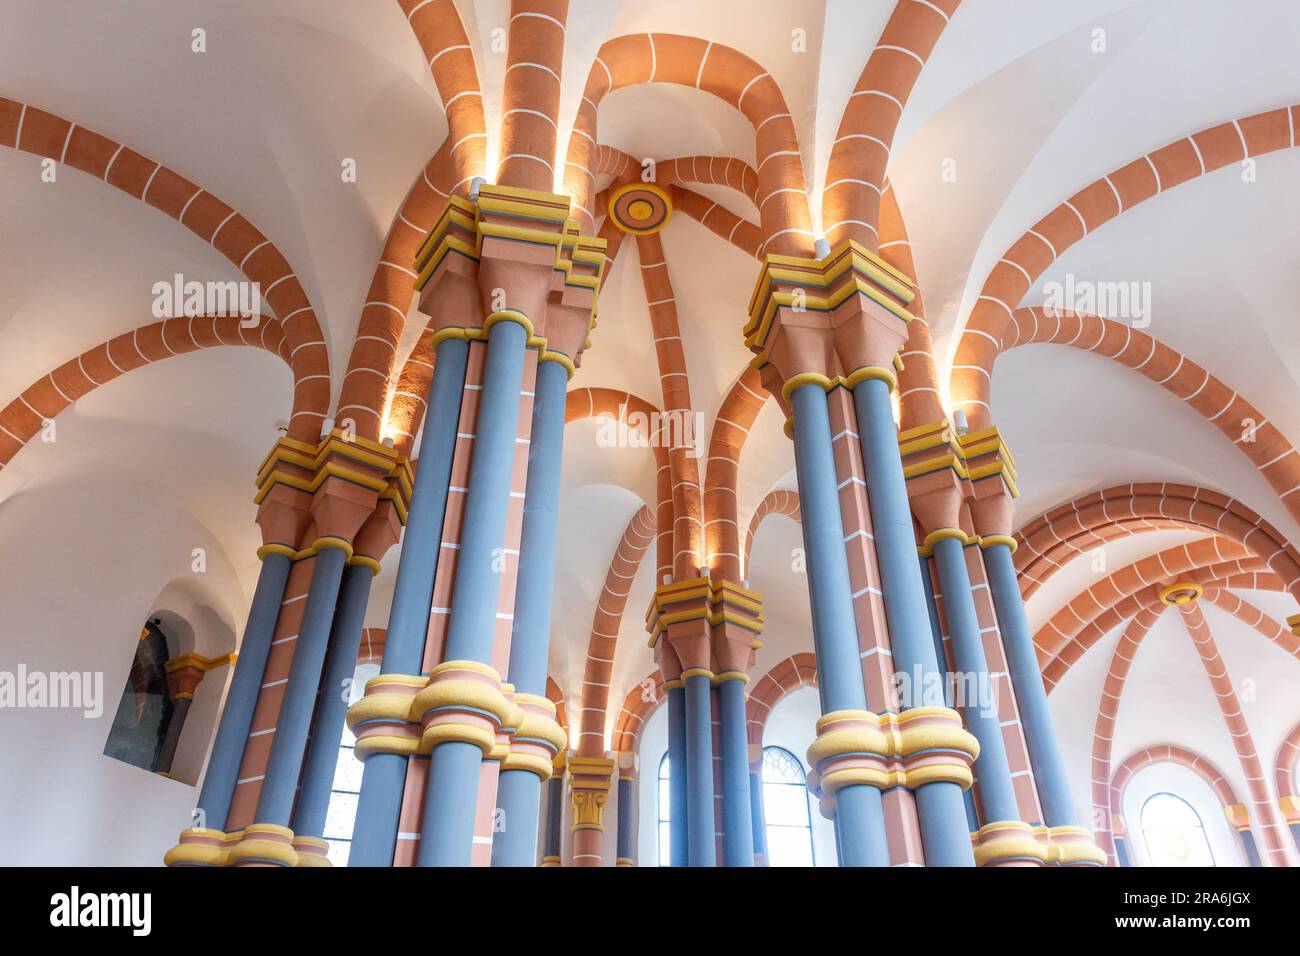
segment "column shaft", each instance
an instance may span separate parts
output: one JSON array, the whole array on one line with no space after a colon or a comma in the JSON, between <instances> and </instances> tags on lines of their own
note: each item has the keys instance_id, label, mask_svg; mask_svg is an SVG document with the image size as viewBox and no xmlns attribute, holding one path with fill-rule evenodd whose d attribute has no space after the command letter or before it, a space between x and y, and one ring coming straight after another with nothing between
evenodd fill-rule
<instances>
[{"instance_id":1,"label":"column shaft","mask_svg":"<svg viewBox=\"0 0 1300 956\"><path fill-rule=\"evenodd\" d=\"M935 542L934 553L952 644L955 669L967 680L973 678L979 688L991 686L980 627L972 595L963 544L953 537ZM979 742L980 750L974 766L979 788L979 800L985 823L1019 820L1019 813L996 702L991 712L986 712L981 699L967 702L962 709L967 726Z\"/></svg>"},{"instance_id":2,"label":"column shaft","mask_svg":"<svg viewBox=\"0 0 1300 956\"><path fill-rule=\"evenodd\" d=\"M316 554L308 596L276 725L276 729L255 816L254 821L288 827L301 771L341 581L347 557L342 549L330 546L321 548Z\"/></svg>"},{"instance_id":3,"label":"column shaft","mask_svg":"<svg viewBox=\"0 0 1300 956\"><path fill-rule=\"evenodd\" d=\"M856 638L857 633L838 493L826 395L818 384L796 387L791 397L794 420L793 434L812 616L813 634L819 677L819 692L823 714L843 710L866 711L866 700ZM836 794L836 822L842 866L888 866L888 851L879 791L862 783L841 788Z\"/></svg>"},{"instance_id":4,"label":"column shaft","mask_svg":"<svg viewBox=\"0 0 1300 956\"><path fill-rule=\"evenodd\" d=\"M463 660L489 664L493 654L493 638L500 587L500 572L495 568L505 541L527 334L517 321L497 321L490 328L462 532L452 596L452 612L446 640L445 661ZM482 751L472 744L449 740L434 747L431 755L418 859L421 866L468 866L471 857L474 816Z\"/></svg>"},{"instance_id":5,"label":"column shaft","mask_svg":"<svg viewBox=\"0 0 1300 956\"><path fill-rule=\"evenodd\" d=\"M620 776L617 785L617 802L616 864L622 866L632 866L634 859L634 821L633 806L635 786L635 779Z\"/></svg>"},{"instance_id":6,"label":"column shaft","mask_svg":"<svg viewBox=\"0 0 1300 956\"><path fill-rule=\"evenodd\" d=\"M996 614L1003 639L1011 682L1015 694L1046 825L1050 827L1077 826L1079 820L1070 791L1064 763L1056 736L1022 599L1017 582L1010 548L1004 544L996 544L985 549L983 554Z\"/></svg>"},{"instance_id":7,"label":"column shaft","mask_svg":"<svg viewBox=\"0 0 1300 956\"><path fill-rule=\"evenodd\" d=\"M322 837L324 829L339 752L339 745L348 704L350 682L355 670L373 573L369 565L352 564L344 571L329 644L329 648L312 730L312 735L303 767L302 782L294 812L292 828L297 836Z\"/></svg>"},{"instance_id":8,"label":"column shaft","mask_svg":"<svg viewBox=\"0 0 1300 956\"><path fill-rule=\"evenodd\" d=\"M1240 839L1247 862L1250 867L1262 867L1262 862L1252 832L1248 827L1239 831Z\"/></svg>"},{"instance_id":9,"label":"column shaft","mask_svg":"<svg viewBox=\"0 0 1300 956\"><path fill-rule=\"evenodd\" d=\"M755 866L768 866L767 855L766 828L762 795L762 772L760 763L759 768L755 770L751 769L749 773L749 781L751 806L752 828Z\"/></svg>"},{"instance_id":10,"label":"column shaft","mask_svg":"<svg viewBox=\"0 0 1300 956\"><path fill-rule=\"evenodd\" d=\"M915 686L928 687L940 672L916 551L916 543L887 382L869 378L854 388L854 401L866 474L867 492L881 577L887 624L895 668L911 675ZM972 866L974 859L966 824L961 786L945 781L921 785L915 792L927 865Z\"/></svg>"},{"instance_id":11,"label":"column shaft","mask_svg":"<svg viewBox=\"0 0 1300 956\"><path fill-rule=\"evenodd\" d=\"M200 825L219 830L224 830L265 669L272 638L288 578L291 562L285 554L271 553L264 558L229 688L199 796L198 806L203 818Z\"/></svg>"},{"instance_id":12,"label":"column shaft","mask_svg":"<svg viewBox=\"0 0 1300 956\"><path fill-rule=\"evenodd\" d=\"M687 754L686 696L684 687L679 685L666 689L669 727L670 813L670 866L683 867L688 865L689 850L687 795L689 791L689 772Z\"/></svg>"},{"instance_id":13,"label":"column shaft","mask_svg":"<svg viewBox=\"0 0 1300 956\"><path fill-rule=\"evenodd\" d=\"M750 804L750 790L748 768L748 747L746 729L745 684L736 678L722 681L719 687L721 728L721 745L724 836L724 864L729 867L752 867L754 863L753 820Z\"/></svg>"},{"instance_id":14,"label":"column shaft","mask_svg":"<svg viewBox=\"0 0 1300 956\"><path fill-rule=\"evenodd\" d=\"M396 579L381 669L382 673L414 675L420 670L432 599L468 357L468 343L449 338L438 345L426 416L422 428L422 444ZM392 863L408 759L399 754L375 753L366 758L348 866L387 866Z\"/></svg>"},{"instance_id":15,"label":"column shaft","mask_svg":"<svg viewBox=\"0 0 1300 956\"><path fill-rule=\"evenodd\" d=\"M568 369L556 362L540 362L536 380L516 594L508 676L517 693L545 695L552 605ZM540 804L541 779L527 770L506 770L501 775L496 799L505 819L505 830L493 836L492 866L534 866L536 861L537 820Z\"/></svg>"},{"instance_id":16,"label":"column shaft","mask_svg":"<svg viewBox=\"0 0 1300 956\"><path fill-rule=\"evenodd\" d=\"M687 796L688 848L688 865L694 867L711 867L716 865L712 739L712 719L710 693L710 678L696 673L685 677L686 731L686 756L690 785Z\"/></svg>"},{"instance_id":17,"label":"column shaft","mask_svg":"<svg viewBox=\"0 0 1300 956\"><path fill-rule=\"evenodd\" d=\"M545 862L553 862L554 867L560 865L562 849L561 843L564 802L565 798L564 783L564 771L558 767L548 782L547 810L545 836L543 853Z\"/></svg>"}]
</instances>

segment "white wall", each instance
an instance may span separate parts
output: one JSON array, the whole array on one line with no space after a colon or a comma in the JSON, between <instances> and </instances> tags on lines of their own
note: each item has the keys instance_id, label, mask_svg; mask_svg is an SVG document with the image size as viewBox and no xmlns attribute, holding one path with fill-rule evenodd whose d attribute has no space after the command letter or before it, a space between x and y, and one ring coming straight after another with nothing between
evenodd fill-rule
<instances>
[{"instance_id":1,"label":"white wall","mask_svg":"<svg viewBox=\"0 0 1300 956\"><path fill-rule=\"evenodd\" d=\"M142 624L169 582L193 576L192 593L223 596L236 605L243 593L231 563L213 536L174 502L134 486L66 483L16 495L0 504L0 583L0 671L15 673L21 663L34 672L84 671L102 676L102 713L90 719L79 709L0 709L0 807L0 845L6 865L157 865L187 821L196 797L195 788L107 757L102 752L132 661ZM196 728L210 722L229 669L222 668L197 700ZM192 549L205 548L208 568L202 576L191 572ZM186 740L188 760L200 759L208 743Z\"/></svg>"}]
</instances>

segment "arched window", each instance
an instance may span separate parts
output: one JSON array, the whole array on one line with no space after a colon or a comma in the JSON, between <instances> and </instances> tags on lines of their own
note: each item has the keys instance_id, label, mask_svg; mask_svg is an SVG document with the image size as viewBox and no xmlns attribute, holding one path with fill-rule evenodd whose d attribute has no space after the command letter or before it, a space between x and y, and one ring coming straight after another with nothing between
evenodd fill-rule
<instances>
[{"instance_id":1,"label":"arched window","mask_svg":"<svg viewBox=\"0 0 1300 956\"><path fill-rule=\"evenodd\" d=\"M168 640L157 621L151 620L143 628L136 646L132 665L103 751L106 755L149 771L167 772L170 768L171 755L163 748L173 721L175 706L169 691L166 665L171 656ZM180 729L178 720L172 735L177 735Z\"/></svg>"},{"instance_id":2,"label":"arched window","mask_svg":"<svg viewBox=\"0 0 1300 956\"><path fill-rule=\"evenodd\" d=\"M763 749L762 771L763 797L768 862L770 866L809 867L814 866L814 859L809 798L803 766L793 754L781 747L769 746Z\"/></svg>"},{"instance_id":3,"label":"arched window","mask_svg":"<svg viewBox=\"0 0 1300 956\"><path fill-rule=\"evenodd\" d=\"M344 724L323 835L329 844L328 857L335 867L347 866L361 783L363 766L354 754L355 736ZM349 695L349 707L362 697L366 681L379 674L379 663L367 662L356 666Z\"/></svg>"},{"instance_id":4,"label":"arched window","mask_svg":"<svg viewBox=\"0 0 1300 956\"><path fill-rule=\"evenodd\" d=\"M671 808L669 758L666 751L659 764L658 774L657 809L658 822L657 829L658 866L671 866L670 816Z\"/></svg>"},{"instance_id":5,"label":"arched window","mask_svg":"<svg viewBox=\"0 0 1300 956\"><path fill-rule=\"evenodd\" d=\"M1203 867L1216 865L1201 818L1191 804L1172 793L1160 792L1149 797L1142 806L1140 822L1151 865L1177 867Z\"/></svg>"}]
</instances>

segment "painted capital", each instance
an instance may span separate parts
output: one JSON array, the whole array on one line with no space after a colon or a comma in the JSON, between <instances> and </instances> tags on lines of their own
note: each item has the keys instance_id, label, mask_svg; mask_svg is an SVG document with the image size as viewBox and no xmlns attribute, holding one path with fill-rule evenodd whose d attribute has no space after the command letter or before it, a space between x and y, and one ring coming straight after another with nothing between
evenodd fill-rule
<instances>
[{"instance_id":1,"label":"painted capital","mask_svg":"<svg viewBox=\"0 0 1300 956\"><path fill-rule=\"evenodd\" d=\"M679 678L686 672L706 672L713 679L744 679L753 664L764 622L761 596L731 581L701 577L665 584L656 588L646 615L646 626L650 635L649 644L654 650L666 680Z\"/></svg>"},{"instance_id":2,"label":"painted capital","mask_svg":"<svg viewBox=\"0 0 1300 956\"><path fill-rule=\"evenodd\" d=\"M210 670L234 662L236 655L232 652L217 658L210 659L196 653L181 655L166 662L165 669L169 696L174 700L191 699L206 673Z\"/></svg>"},{"instance_id":3,"label":"painted capital","mask_svg":"<svg viewBox=\"0 0 1300 956\"><path fill-rule=\"evenodd\" d=\"M615 762L612 757L582 757L574 755L567 759L570 778L570 794L573 811L572 831L590 830L604 831L604 810L612 784Z\"/></svg>"},{"instance_id":4,"label":"painted capital","mask_svg":"<svg viewBox=\"0 0 1300 956\"><path fill-rule=\"evenodd\" d=\"M528 331L529 345L541 351L541 360L561 361L572 372L579 363L595 323L598 290L605 263L605 241L581 235L576 221L570 218L570 198L513 187L482 185L476 202L453 196L417 252L415 263L420 310L429 317L436 341L449 336L481 340L495 321L517 321Z\"/></svg>"},{"instance_id":5,"label":"painted capital","mask_svg":"<svg viewBox=\"0 0 1300 956\"><path fill-rule=\"evenodd\" d=\"M1017 495L1015 464L995 427L959 436L946 419L909 429L899 434L899 445L910 504L925 539L922 550L927 554L940 537L960 538L964 543L1015 544L1010 534L1014 516L1014 499Z\"/></svg>"},{"instance_id":6,"label":"painted capital","mask_svg":"<svg viewBox=\"0 0 1300 956\"><path fill-rule=\"evenodd\" d=\"M352 553L352 540L375 513L381 499L392 502L396 519L404 522L411 492L411 470L405 458L389 447L336 428L315 445L281 436L266 457L258 470L256 497L264 540L263 552L274 550L296 557L305 556L300 552L324 546L339 546Z\"/></svg>"},{"instance_id":7,"label":"painted capital","mask_svg":"<svg viewBox=\"0 0 1300 956\"><path fill-rule=\"evenodd\" d=\"M853 384L852 377L864 370L877 370L894 383L894 373L900 366L897 356L907 337L907 325L913 317L906 307L916 298L912 280L857 243L847 239L822 260L768 254L750 302L745 330L746 344L757 356L751 364L759 370L764 384L789 415L789 392L796 383L815 382L828 389L836 383Z\"/></svg>"}]
</instances>

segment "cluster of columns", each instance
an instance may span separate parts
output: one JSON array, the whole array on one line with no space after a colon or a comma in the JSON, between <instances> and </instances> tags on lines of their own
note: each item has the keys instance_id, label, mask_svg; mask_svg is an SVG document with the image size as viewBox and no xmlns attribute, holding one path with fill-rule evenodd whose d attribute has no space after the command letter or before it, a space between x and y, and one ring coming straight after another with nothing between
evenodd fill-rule
<instances>
[{"instance_id":1,"label":"cluster of columns","mask_svg":"<svg viewBox=\"0 0 1300 956\"><path fill-rule=\"evenodd\" d=\"M360 439L336 427L315 445L284 437L277 442L258 472L258 523L263 534L262 567L192 822L164 859L169 865L328 866L323 830L343 720L347 684L355 666L370 583L384 554L398 538L410 495L410 466L387 445Z\"/></svg>"},{"instance_id":2,"label":"cluster of columns","mask_svg":"<svg viewBox=\"0 0 1300 956\"><path fill-rule=\"evenodd\" d=\"M823 812L834 820L841 865L1099 865L1104 859L1074 814L1010 558L1014 466L995 430L959 436L946 420L898 434L891 398L914 295L909 279L863 248L849 241L815 259L769 256L753 297L746 336L767 389L780 399L794 443L823 716L808 757ZM953 692L964 688L989 691L975 699Z\"/></svg>"},{"instance_id":3,"label":"cluster of columns","mask_svg":"<svg viewBox=\"0 0 1300 956\"><path fill-rule=\"evenodd\" d=\"M755 857L748 742L746 732L746 687L764 622L760 596L728 580L703 577L667 583L656 589L647 616L647 626L662 676L669 724L670 858L671 866L754 866Z\"/></svg>"},{"instance_id":4,"label":"cluster of columns","mask_svg":"<svg viewBox=\"0 0 1300 956\"><path fill-rule=\"evenodd\" d=\"M416 471L388 447L334 433L314 449L282 438L261 471L262 572L200 800L201 826L189 828L166 858L170 865L322 865L326 846L321 838L343 721L349 723L364 765L349 865L535 865L541 787L567 742L545 693L565 392L594 322L596 291L605 260L602 241L579 236L565 197L504 186L483 186L471 201L453 197L417 254L421 308L430 318L436 361ZM339 689L354 669L371 581L380 557L397 538L400 518L407 522L381 670L350 709Z\"/></svg>"},{"instance_id":5,"label":"cluster of columns","mask_svg":"<svg viewBox=\"0 0 1300 956\"><path fill-rule=\"evenodd\" d=\"M316 448L282 438L259 473L263 568L200 802L203 817L168 855L169 864L312 865L324 863L323 830L339 733L346 717L364 765L351 865L534 865L544 782L552 782L542 850L543 865L558 865L567 769L575 864L599 863L609 793L617 793L617 862L631 866L635 764L597 752L563 756L567 741L545 692L566 385L586 343L605 257L598 241L579 236L561 196L485 185L471 201L454 197L417 254L421 310L429 316L436 357L417 471L388 448L332 432ZM843 866L1099 864L1103 860L1074 813L1010 556L1015 468L995 428L966 436L944 421L897 433L892 397L913 294L909 279L851 241L814 259L769 256L752 301L746 336L766 385L788 414L799 485L822 713L809 755L811 786L834 825ZM763 624L761 597L732 580L706 572L657 587L646 619L668 709L672 865L751 866L764 860L760 773L746 740L746 687ZM372 578L404 519L407 525L380 674L351 709L339 691L355 663Z\"/></svg>"}]
</instances>

